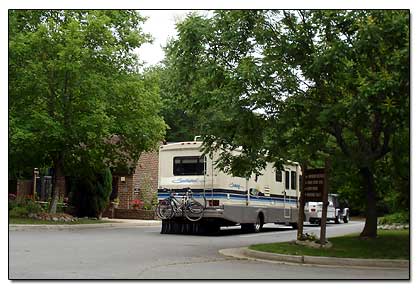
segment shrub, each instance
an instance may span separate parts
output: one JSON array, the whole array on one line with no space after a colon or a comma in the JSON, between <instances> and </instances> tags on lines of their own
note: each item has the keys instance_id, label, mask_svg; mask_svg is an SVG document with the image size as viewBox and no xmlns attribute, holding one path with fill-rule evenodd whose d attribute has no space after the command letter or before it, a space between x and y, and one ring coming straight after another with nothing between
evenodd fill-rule
<instances>
[{"instance_id":1,"label":"shrub","mask_svg":"<svg viewBox=\"0 0 419 290\"><path fill-rule=\"evenodd\" d=\"M17 206L15 207L9 211L9 216L12 217L28 217L29 213L28 209L25 207L21 206Z\"/></svg>"},{"instance_id":2,"label":"shrub","mask_svg":"<svg viewBox=\"0 0 419 290\"><path fill-rule=\"evenodd\" d=\"M409 224L409 213L407 212L398 212L379 218L378 223L378 224L382 225L387 224Z\"/></svg>"},{"instance_id":3,"label":"shrub","mask_svg":"<svg viewBox=\"0 0 419 290\"><path fill-rule=\"evenodd\" d=\"M158 202L157 200L157 196L156 195L152 195L154 196L150 199L152 200L145 201L144 204L143 208L146 210L154 210Z\"/></svg>"},{"instance_id":4,"label":"shrub","mask_svg":"<svg viewBox=\"0 0 419 290\"><path fill-rule=\"evenodd\" d=\"M107 205L109 204L110 195L112 190L112 176L109 167L101 172L97 173L89 170L84 170L83 174L74 178L70 200L71 205L74 206L75 214L79 217L95 217L100 218Z\"/></svg>"},{"instance_id":5,"label":"shrub","mask_svg":"<svg viewBox=\"0 0 419 290\"><path fill-rule=\"evenodd\" d=\"M26 202L25 206L29 213L39 213L43 211L43 210L42 206L38 203L35 202L31 200Z\"/></svg>"},{"instance_id":6,"label":"shrub","mask_svg":"<svg viewBox=\"0 0 419 290\"><path fill-rule=\"evenodd\" d=\"M16 198L15 200L9 200L9 216L14 217L25 217L29 215L30 214L36 214L42 212L43 210L42 206L31 199L26 197L21 196L23 197Z\"/></svg>"}]
</instances>

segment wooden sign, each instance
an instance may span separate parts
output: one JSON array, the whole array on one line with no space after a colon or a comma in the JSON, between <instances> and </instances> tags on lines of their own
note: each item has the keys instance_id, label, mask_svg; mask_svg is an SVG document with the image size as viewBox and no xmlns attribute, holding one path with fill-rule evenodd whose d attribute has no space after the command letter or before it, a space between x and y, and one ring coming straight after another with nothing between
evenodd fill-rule
<instances>
[{"instance_id":1,"label":"wooden sign","mask_svg":"<svg viewBox=\"0 0 419 290\"><path fill-rule=\"evenodd\" d=\"M304 170L304 181L302 193L304 194L304 202L322 202L323 198L326 175L325 168L316 168L314 169L308 169Z\"/></svg>"}]
</instances>

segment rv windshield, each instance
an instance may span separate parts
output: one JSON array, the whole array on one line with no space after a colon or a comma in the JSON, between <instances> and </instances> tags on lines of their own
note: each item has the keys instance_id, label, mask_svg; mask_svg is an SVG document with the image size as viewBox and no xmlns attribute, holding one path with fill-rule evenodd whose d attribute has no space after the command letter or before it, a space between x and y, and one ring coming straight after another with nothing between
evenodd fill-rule
<instances>
[{"instance_id":1,"label":"rv windshield","mask_svg":"<svg viewBox=\"0 0 419 290\"><path fill-rule=\"evenodd\" d=\"M173 174L174 176L183 175L203 175L204 171L205 157L197 156L184 156L180 157L174 157L173 162Z\"/></svg>"}]
</instances>

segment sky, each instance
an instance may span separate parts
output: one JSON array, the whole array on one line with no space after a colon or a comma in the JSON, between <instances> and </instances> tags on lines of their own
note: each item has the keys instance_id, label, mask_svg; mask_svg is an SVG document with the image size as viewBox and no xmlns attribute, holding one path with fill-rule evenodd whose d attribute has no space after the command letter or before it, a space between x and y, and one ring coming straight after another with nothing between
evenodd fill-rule
<instances>
[{"instance_id":1,"label":"sky","mask_svg":"<svg viewBox=\"0 0 419 290\"><path fill-rule=\"evenodd\" d=\"M138 49L136 51L139 55L141 60L145 62L145 66L155 65L164 58L164 53L162 48L166 45L167 41L172 37L176 37L176 30L175 26L176 22L185 18L188 13L192 12L192 10L140 10L140 15L148 17L148 20L142 25L144 32L151 34L154 39L152 44L144 44Z\"/></svg>"}]
</instances>

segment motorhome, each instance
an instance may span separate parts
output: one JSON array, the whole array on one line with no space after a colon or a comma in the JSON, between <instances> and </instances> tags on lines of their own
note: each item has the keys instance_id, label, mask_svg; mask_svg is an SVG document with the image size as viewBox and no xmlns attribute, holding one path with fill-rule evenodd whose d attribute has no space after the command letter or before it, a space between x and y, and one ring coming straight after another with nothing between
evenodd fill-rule
<instances>
[{"instance_id":1,"label":"motorhome","mask_svg":"<svg viewBox=\"0 0 419 290\"><path fill-rule=\"evenodd\" d=\"M265 223L287 224L296 228L298 216L298 199L300 194L301 180L301 169L298 163L289 161L284 165L283 170L277 170L270 162L259 176L253 175L248 179L228 174L221 170L217 169L215 163L219 156L219 152L213 152L212 156L202 153L202 141L173 143L160 146L159 159L158 202L157 208L158 214L162 219L162 228L161 233L192 233L217 231L221 226L241 225L242 229L249 231L258 232ZM185 206L185 198L193 199L196 210L191 209L189 205ZM201 211L196 205L202 205Z\"/></svg>"}]
</instances>

